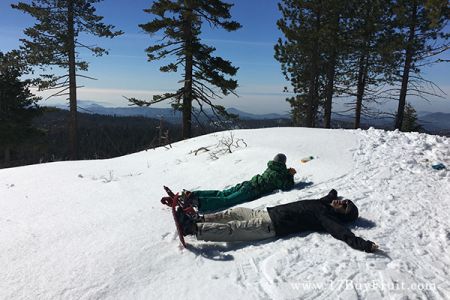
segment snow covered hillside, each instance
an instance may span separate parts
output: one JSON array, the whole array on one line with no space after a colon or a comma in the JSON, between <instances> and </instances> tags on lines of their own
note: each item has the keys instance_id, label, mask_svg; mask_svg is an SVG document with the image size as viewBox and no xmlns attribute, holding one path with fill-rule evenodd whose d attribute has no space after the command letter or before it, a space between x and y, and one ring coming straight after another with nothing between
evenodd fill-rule
<instances>
[{"instance_id":1,"label":"snow covered hillside","mask_svg":"<svg viewBox=\"0 0 450 300\"><path fill-rule=\"evenodd\" d=\"M209 152L199 151L196 156L192 151L209 146L212 151L218 141L230 133L216 133L176 143L171 149L160 148L109 160L61 162L0 170L0 299L211 299L385 299L450 299L450 293L450 159L450 139L432 135L374 130L335 130L296 128L273 128L268 129L234 131L234 136L248 143L226 154L218 154L214 160ZM369 254L355 250L325 233L304 233L281 239L273 239L255 243L204 243L188 237L189 249L180 248L170 211L158 202L164 194L162 186L167 185L174 190L189 189L222 189L247 179L265 169L267 161L280 151L288 156L287 166L297 168L296 187L287 193L279 191L243 206L253 208L261 208L298 200L323 196L332 188L336 188L340 195L353 200L359 208L361 219L351 228L356 235L376 242L384 252ZM435 170L430 166L437 162L443 162L447 169ZM302 165L300 159L311 155L316 158Z\"/></svg>"}]
</instances>

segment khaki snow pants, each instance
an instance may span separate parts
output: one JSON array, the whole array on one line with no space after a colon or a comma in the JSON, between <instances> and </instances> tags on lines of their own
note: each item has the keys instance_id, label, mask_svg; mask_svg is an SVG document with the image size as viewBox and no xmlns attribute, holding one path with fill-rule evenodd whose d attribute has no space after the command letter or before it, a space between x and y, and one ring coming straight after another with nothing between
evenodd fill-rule
<instances>
[{"instance_id":1,"label":"khaki snow pants","mask_svg":"<svg viewBox=\"0 0 450 300\"><path fill-rule=\"evenodd\" d=\"M249 241L260 240L274 237L275 233L273 225L269 215L266 209L262 210L255 210L241 207L237 207L225 211L212 214L208 214L204 215L205 221L201 223L197 223L197 239L207 241L221 241L225 242L244 241Z\"/></svg>"}]
</instances>

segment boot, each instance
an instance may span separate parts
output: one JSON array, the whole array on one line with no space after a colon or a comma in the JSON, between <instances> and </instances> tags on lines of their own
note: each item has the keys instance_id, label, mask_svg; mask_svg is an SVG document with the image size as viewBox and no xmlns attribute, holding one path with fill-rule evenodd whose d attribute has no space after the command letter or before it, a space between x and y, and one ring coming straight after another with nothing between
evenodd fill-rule
<instances>
[{"instance_id":1,"label":"boot","mask_svg":"<svg viewBox=\"0 0 450 300\"><path fill-rule=\"evenodd\" d=\"M198 198L191 192L187 190L183 190L180 198L181 198L182 202L181 205L183 208L194 207L198 208Z\"/></svg>"},{"instance_id":2,"label":"boot","mask_svg":"<svg viewBox=\"0 0 450 300\"><path fill-rule=\"evenodd\" d=\"M199 216L198 215L195 211L196 210L190 209L187 211L180 207L177 207L176 212L176 214L177 220L180 226L183 233L183 236L196 234L197 229L196 224L196 222L194 218L190 216L191 213L192 215L194 210L196 216Z\"/></svg>"}]
</instances>

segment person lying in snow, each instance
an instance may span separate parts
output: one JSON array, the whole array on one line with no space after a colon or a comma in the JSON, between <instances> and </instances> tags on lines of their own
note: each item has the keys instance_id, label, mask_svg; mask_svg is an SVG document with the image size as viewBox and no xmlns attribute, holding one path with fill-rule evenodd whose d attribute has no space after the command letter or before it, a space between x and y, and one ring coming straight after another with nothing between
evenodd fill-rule
<instances>
[{"instance_id":1,"label":"person lying in snow","mask_svg":"<svg viewBox=\"0 0 450 300\"><path fill-rule=\"evenodd\" d=\"M235 205L255 200L266 194L278 189L285 190L291 189L294 185L294 179L295 169L286 167L286 155L279 153L272 160L267 163L267 169L261 174L255 175L249 181L245 181L223 191L217 190L200 190L191 192L186 190L182 192L181 198L184 203L184 207L192 205L198 209L198 211L203 213L217 211L225 209Z\"/></svg>"},{"instance_id":2,"label":"person lying in snow","mask_svg":"<svg viewBox=\"0 0 450 300\"><path fill-rule=\"evenodd\" d=\"M176 216L183 230L183 235L195 235L198 240L227 242L244 241L253 241L276 237L281 237L304 231L326 231L335 238L344 241L352 248L369 252L375 252L379 247L371 241L355 236L343 223L355 221L358 217L358 208L351 200L338 200L337 193L333 188L326 197L315 200L302 200L273 207L269 207L264 210L256 210L240 207L230 209L219 213L190 216L184 212L183 208L177 207Z\"/></svg>"}]
</instances>

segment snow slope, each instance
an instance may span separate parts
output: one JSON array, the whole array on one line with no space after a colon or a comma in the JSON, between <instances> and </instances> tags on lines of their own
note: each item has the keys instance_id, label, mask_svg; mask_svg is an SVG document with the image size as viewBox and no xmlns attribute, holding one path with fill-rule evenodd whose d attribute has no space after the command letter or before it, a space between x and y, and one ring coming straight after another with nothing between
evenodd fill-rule
<instances>
[{"instance_id":1,"label":"snow slope","mask_svg":"<svg viewBox=\"0 0 450 300\"><path fill-rule=\"evenodd\" d=\"M192 151L209 145L213 151L219 140L230 133L216 133L176 143L171 149L160 148L113 159L54 163L0 170L0 299L207 299L213 297L220 299L399 299L450 299L450 255L448 249L450 242L450 170L436 171L430 167L435 161L450 166L450 139L426 134L391 132L371 129L367 131L294 128L273 128L268 129L234 131L235 138L242 138L247 144L215 159L207 152L199 151L196 156ZM351 228L356 234L379 244L383 252L372 254L357 251L326 234L306 233L254 243L204 243L188 237L189 249L180 248L170 210L160 204L163 183L175 189L222 189L247 179L265 169L266 162L279 152L286 153L289 165L297 169L296 188L288 192L279 191L243 206L257 208L322 196L335 187L340 195L353 200L360 209L361 219ZM300 164L300 159L311 154L317 158L305 164Z\"/></svg>"}]
</instances>

